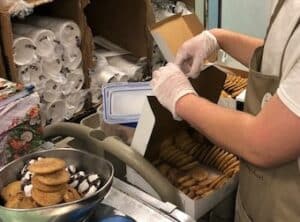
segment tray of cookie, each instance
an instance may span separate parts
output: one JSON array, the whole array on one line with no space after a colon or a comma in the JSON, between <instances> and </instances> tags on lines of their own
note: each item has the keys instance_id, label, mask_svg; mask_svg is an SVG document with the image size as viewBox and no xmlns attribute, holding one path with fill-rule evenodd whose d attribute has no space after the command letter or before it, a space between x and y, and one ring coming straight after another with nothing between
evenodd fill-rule
<instances>
[{"instance_id":1,"label":"tray of cookie","mask_svg":"<svg viewBox=\"0 0 300 222\"><path fill-rule=\"evenodd\" d=\"M191 129L184 129L175 135L169 137L162 141L160 148L159 159L155 160L153 163L162 174L169 179L170 182L190 198L194 200L197 200L208 196L223 186L235 176L239 171L239 160L236 156L213 144L195 131Z\"/></svg>"}]
</instances>

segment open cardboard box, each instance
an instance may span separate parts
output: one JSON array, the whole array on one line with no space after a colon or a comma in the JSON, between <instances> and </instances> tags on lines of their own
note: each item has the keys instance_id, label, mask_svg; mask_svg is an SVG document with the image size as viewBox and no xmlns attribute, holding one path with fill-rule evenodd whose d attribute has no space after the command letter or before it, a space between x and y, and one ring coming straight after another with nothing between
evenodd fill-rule
<instances>
[{"instance_id":1,"label":"open cardboard box","mask_svg":"<svg viewBox=\"0 0 300 222\"><path fill-rule=\"evenodd\" d=\"M159 148L162 141L177 132L183 127L189 126L186 122L182 121L179 122L174 120L170 112L159 104L155 97L148 97L148 98L145 104L132 141L132 148L136 150L148 160L151 162L158 158ZM237 184L237 177L235 176L222 187L203 199L193 200L180 191L179 190L180 196L182 202L180 207L186 212L196 219L200 218L204 215L234 190ZM224 82L226 74L215 66L211 66L201 72L198 78L191 82L199 95L206 98L215 103L218 101ZM158 195L145 180L138 175L133 169L127 167L127 177L128 181L144 190L154 196L159 198Z\"/></svg>"},{"instance_id":2,"label":"open cardboard box","mask_svg":"<svg viewBox=\"0 0 300 222\"><path fill-rule=\"evenodd\" d=\"M84 73L86 78L85 87L88 87L89 83L88 71L93 65L92 58L93 60L93 38L90 29L87 24L86 19L84 12L84 8L86 7L89 2L88 0L62 0L64 1L56 0L28 0L27 2L34 7L34 14L57 17L62 18L69 19L75 21L79 25L82 35L81 47L83 62L83 67ZM3 53L4 61L7 66L7 72L9 79L15 82L18 82L17 68L13 60L13 38L12 27L13 19L10 14L9 9L0 9L0 36L1 42L3 49Z\"/></svg>"}]
</instances>

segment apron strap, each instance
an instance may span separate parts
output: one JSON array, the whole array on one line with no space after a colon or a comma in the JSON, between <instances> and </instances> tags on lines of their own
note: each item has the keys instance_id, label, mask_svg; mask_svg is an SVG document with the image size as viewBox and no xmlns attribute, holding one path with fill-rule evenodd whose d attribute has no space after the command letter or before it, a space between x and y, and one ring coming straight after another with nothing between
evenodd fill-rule
<instances>
[{"instance_id":1,"label":"apron strap","mask_svg":"<svg viewBox=\"0 0 300 222\"><path fill-rule=\"evenodd\" d=\"M265 42L269 34L271 28L282 7L285 1L286 0L279 0L270 19L270 23L269 23L265 37L264 41L265 39Z\"/></svg>"}]
</instances>

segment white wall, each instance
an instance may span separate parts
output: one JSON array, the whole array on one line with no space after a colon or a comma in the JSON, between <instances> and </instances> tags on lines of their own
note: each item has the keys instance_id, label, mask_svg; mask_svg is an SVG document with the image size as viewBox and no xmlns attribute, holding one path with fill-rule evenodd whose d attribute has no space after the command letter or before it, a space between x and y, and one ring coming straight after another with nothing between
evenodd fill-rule
<instances>
[{"instance_id":1,"label":"white wall","mask_svg":"<svg viewBox=\"0 0 300 222\"><path fill-rule=\"evenodd\" d=\"M222 27L235 31L254 36L262 38L264 37L269 18L271 10L272 0L222 0Z\"/></svg>"},{"instance_id":2,"label":"white wall","mask_svg":"<svg viewBox=\"0 0 300 222\"><path fill-rule=\"evenodd\" d=\"M222 0L222 28L261 38L264 38L267 27L271 13L272 5L275 0ZM241 69L246 70L248 69L236 61L232 58L225 54L221 54L218 61L225 65Z\"/></svg>"}]
</instances>

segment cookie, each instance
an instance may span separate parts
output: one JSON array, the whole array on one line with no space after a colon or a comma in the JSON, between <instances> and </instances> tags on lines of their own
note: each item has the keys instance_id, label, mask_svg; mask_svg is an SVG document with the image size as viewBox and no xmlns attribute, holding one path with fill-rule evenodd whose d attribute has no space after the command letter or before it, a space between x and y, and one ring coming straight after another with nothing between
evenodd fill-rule
<instances>
[{"instance_id":1,"label":"cookie","mask_svg":"<svg viewBox=\"0 0 300 222\"><path fill-rule=\"evenodd\" d=\"M203 188L208 186L218 178L218 176L214 176L207 178L207 179L202 181L198 183L198 187Z\"/></svg>"},{"instance_id":2,"label":"cookie","mask_svg":"<svg viewBox=\"0 0 300 222\"><path fill-rule=\"evenodd\" d=\"M197 167L193 168L190 172L189 170L189 174L192 175L190 176L196 180L201 182L202 181L207 179L208 177L208 173L199 167Z\"/></svg>"},{"instance_id":3,"label":"cookie","mask_svg":"<svg viewBox=\"0 0 300 222\"><path fill-rule=\"evenodd\" d=\"M200 148L200 144L196 144L198 143L194 144L193 144L192 148L188 151L188 154L192 156L194 156Z\"/></svg>"},{"instance_id":4,"label":"cookie","mask_svg":"<svg viewBox=\"0 0 300 222\"><path fill-rule=\"evenodd\" d=\"M191 156L185 155L185 157L175 163L176 166L179 167L183 166L189 163L193 162L193 158Z\"/></svg>"},{"instance_id":5,"label":"cookie","mask_svg":"<svg viewBox=\"0 0 300 222\"><path fill-rule=\"evenodd\" d=\"M207 164L208 166L212 166L212 163L214 159L215 159L219 152L220 152L221 148L220 148L216 146L215 147L215 148L209 159L207 160Z\"/></svg>"},{"instance_id":6,"label":"cookie","mask_svg":"<svg viewBox=\"0 0 300 222\"><path fill-rule=\"evenodd\" d=\"M79 193L78 193L76 189L75 189L70 186L68 186L66 191L64 195L63 194L63 198L64 202L68 203L69 202L76 201L80 199L81 199L81 197Z\"/></svg>"},{"instance_id":7,"label":"cookie","mask_svg":"<svg viewBox=\"0 0 300 222\"><path fill-rule=\"evenodd\" d=\"M15 196L19 193L22 192L21 187L21 181L17 181L13 182L4 187L1 192L1 195L4 200L7 201Z\"/></svg>"},{"instance_id":8,"label":"cookie","mask_svg":"<svg viewBox=\"0 0 300 222\"><path fill-rule=\"evenodd\" d=\"M210 150L206 144L205 146L203 146L202 150L203 150L197 158L199 161L200 162L202 163L207 154Z\"/></svg>"},{"instance_id":9,"label":"cookie","mask_svg":"<svg viewBox=\"0 0 300 222\"><path fill-rule=\"evenodd\" d=\"M180 170L187 171L194 168L195 167L199 166L199 165L198 161L194 161L194 162L188 164L181 167L180 166Z\"/></svg>"},{"instance_id":10,"label":"cookie","mask_svg":"<svg viewBox=\"0 0 300 222\"><path fill-rule=\"evenodd\" d=\"M43 159L36 161L28 166L29 171L39 174L49 174L63 169L67 166L66 165L65 161L57 158L43 158Z\"/></svg>"},{"instance_id":11,"label":"cookie","mask_svg":"<svg viewBox=\"0 0 300 222\"><path fill-rule=\"evenodd\" d=\"M237 157L233 155L233 157L223 164L222 167L223 168L225 169L233 163L239 161L238 157Z\"/></svg>"},{"instance_id":12,"label":"cookie","mask_svg":"<svg viewBox=\"0 0 300 222\"><path fill-rule=\"evenodd\" d=\"M188 187L188 188L196 184L198 182L194 179L189 179L191 180L186 181L180 185L182 186L180 187L184 187L184 188Z\"/></svg>"},{"instance_id":13,"label":"cookie","mask_svg":"<svg viewBox=\"0 0 300 222\"><path fill-rule=\"evenodd\" d=\"M227 175L223 175L221 176L220 176L212 182L209 186L209 188L214 189L217 185L218 184L227 177L225 176Z\"/></svg>"},{"instance_id":14,"label":"cookie","mask_svg":"<svg viewBox=\"0 0 300 222\"><path fill-rule=\"evenodd\" d=\"M180 184L181 184L191 179L192 179L192 177L188 175L180 177L177 179L177 183Z\"/></svg>"},{"instance_id":15,"label":"cookie","mask_svg":"<svg viewBox=\"0 0 300 222\"><path fill-rule=\"evenodd\" d=\"M68 182L70 178L70 174L65 170L61 170L51 174L35 175L36 179L40 180L38 181L46 185L52 186L64 184Z\"/></svg>"},{"instance_id":16,"label":"cookie","mask_svg":"<svg viewBox=\"0 0 300 222\"><path fill-rule=\"evenodd\" d=\"M234 175L240 170L239 167L240 166L236 166L238 167L232 168L226 172L226 176L228 177L232 177Z\"/></svg>"},{"instance_id":17,"label":"cookie","mask_svg":"<svg viewBox=\"0 0 300 222\"><path fill-rule=\"evenodd\" d=\"M186 194L189 198L194 199L196 197L196 193L194 191L190 191Z\"/></svg>"},{"instance_id":18,"label":"cookie","mask_svg":"<svg viewBox=\"0 0 300 222\"><path fill-rule=\"evenodd\" d=\"M224 160L224 161L221 162L219 166L219 168L222 172L223 171L229 166L233 163L237 161L238 161L237 156L236 158L233 154L229 154Z\"/></svg>"},{"instance_id":19,"label":"cookie","mask_svg":"<svg viewBox=\"0 0 300 222\"><path fill-rule=\"evenodd\" d=\"M18 209L30 209L37 208L38 206L36 202L31 198L30 197L26 197L23 195L25 194L19 193L5 203L5 207L9 208Z\"/></svg>"},{"instance_id":20,"label":"cookie","mask_svg":"<svg viewBox=\"0 0 300 222\"><path fill-rule=\"evenodd\" d=\"M32 186L37 189L44 192L57 192L62 190L66 188L66 182L65 184L55 185L47 185L42 183L38 180L36 176L35 175L32 179Z\"/></svg>"},{"instance_id":21,"label":"cookie","mask_svg":"<svg viewBox=\"0 0 300 222\"><path fill-rule=\"evenodd\" d=\"M211 156L215 150L214 148L216 148L214 147L212 148L210 148L207 154L203 159L202 163L207 164L208 162L208 160Z\"/></svg>"},{"instance_id":22,"label":"cookie","mask_svg":"<svg viewBox=\"0 0 300 222\"><path fill-rule=\"evenodd\" d=\"M240 165L240 163L241 162L237 161L233 163L227 167L224 171L225 174L230 170L233 168L234 168Z\"/></svg>"},{"instance_id":23,"label":"cookie","mask_svg":"<svg viewBox=\"0 0 300 222\"><path fill-rule=\"evenodd\" d=\"M62 192L53 192L49 193L43 192L37 189L33 188L32 191L32 196L33 200L37 202L39 205L45 207L50 206L61 203L63 200L64 193Z\"/></svg>"},{"instance_id":24,"label":"cookie","mask_svg":"<svg viewBox=\"0 0 300 222\"><path fill-rule=\"evenodd\" d=\"M226 151L222 150L221 150L219 154L218 156L217 154L215 161L213 162L213 166L214 168L219 169L219 166L220 164L228 154Z\"/></svg>"},{"instance_id":25,"label":"cookie","mask_svg":"<svg viewBox=\"0 0 300 222\"><path fill-rule=\"evenodd\" d=\"M169 171L171 168L168 164L162 163L164 164L161 164L158 168L158 169L162 175L167 176Z\"/></svg>"},{"instance_id":26,"label":"cookie","mask_svg":"<svg viewBox=\"0 0 300 222\"><path fill-rule=\"evenodd\" d=\"M198 196L202 196L203 194L211 190L211 188L207 187L200 189L196 191L196 195Z\"/></svg>"}]
</instances>

